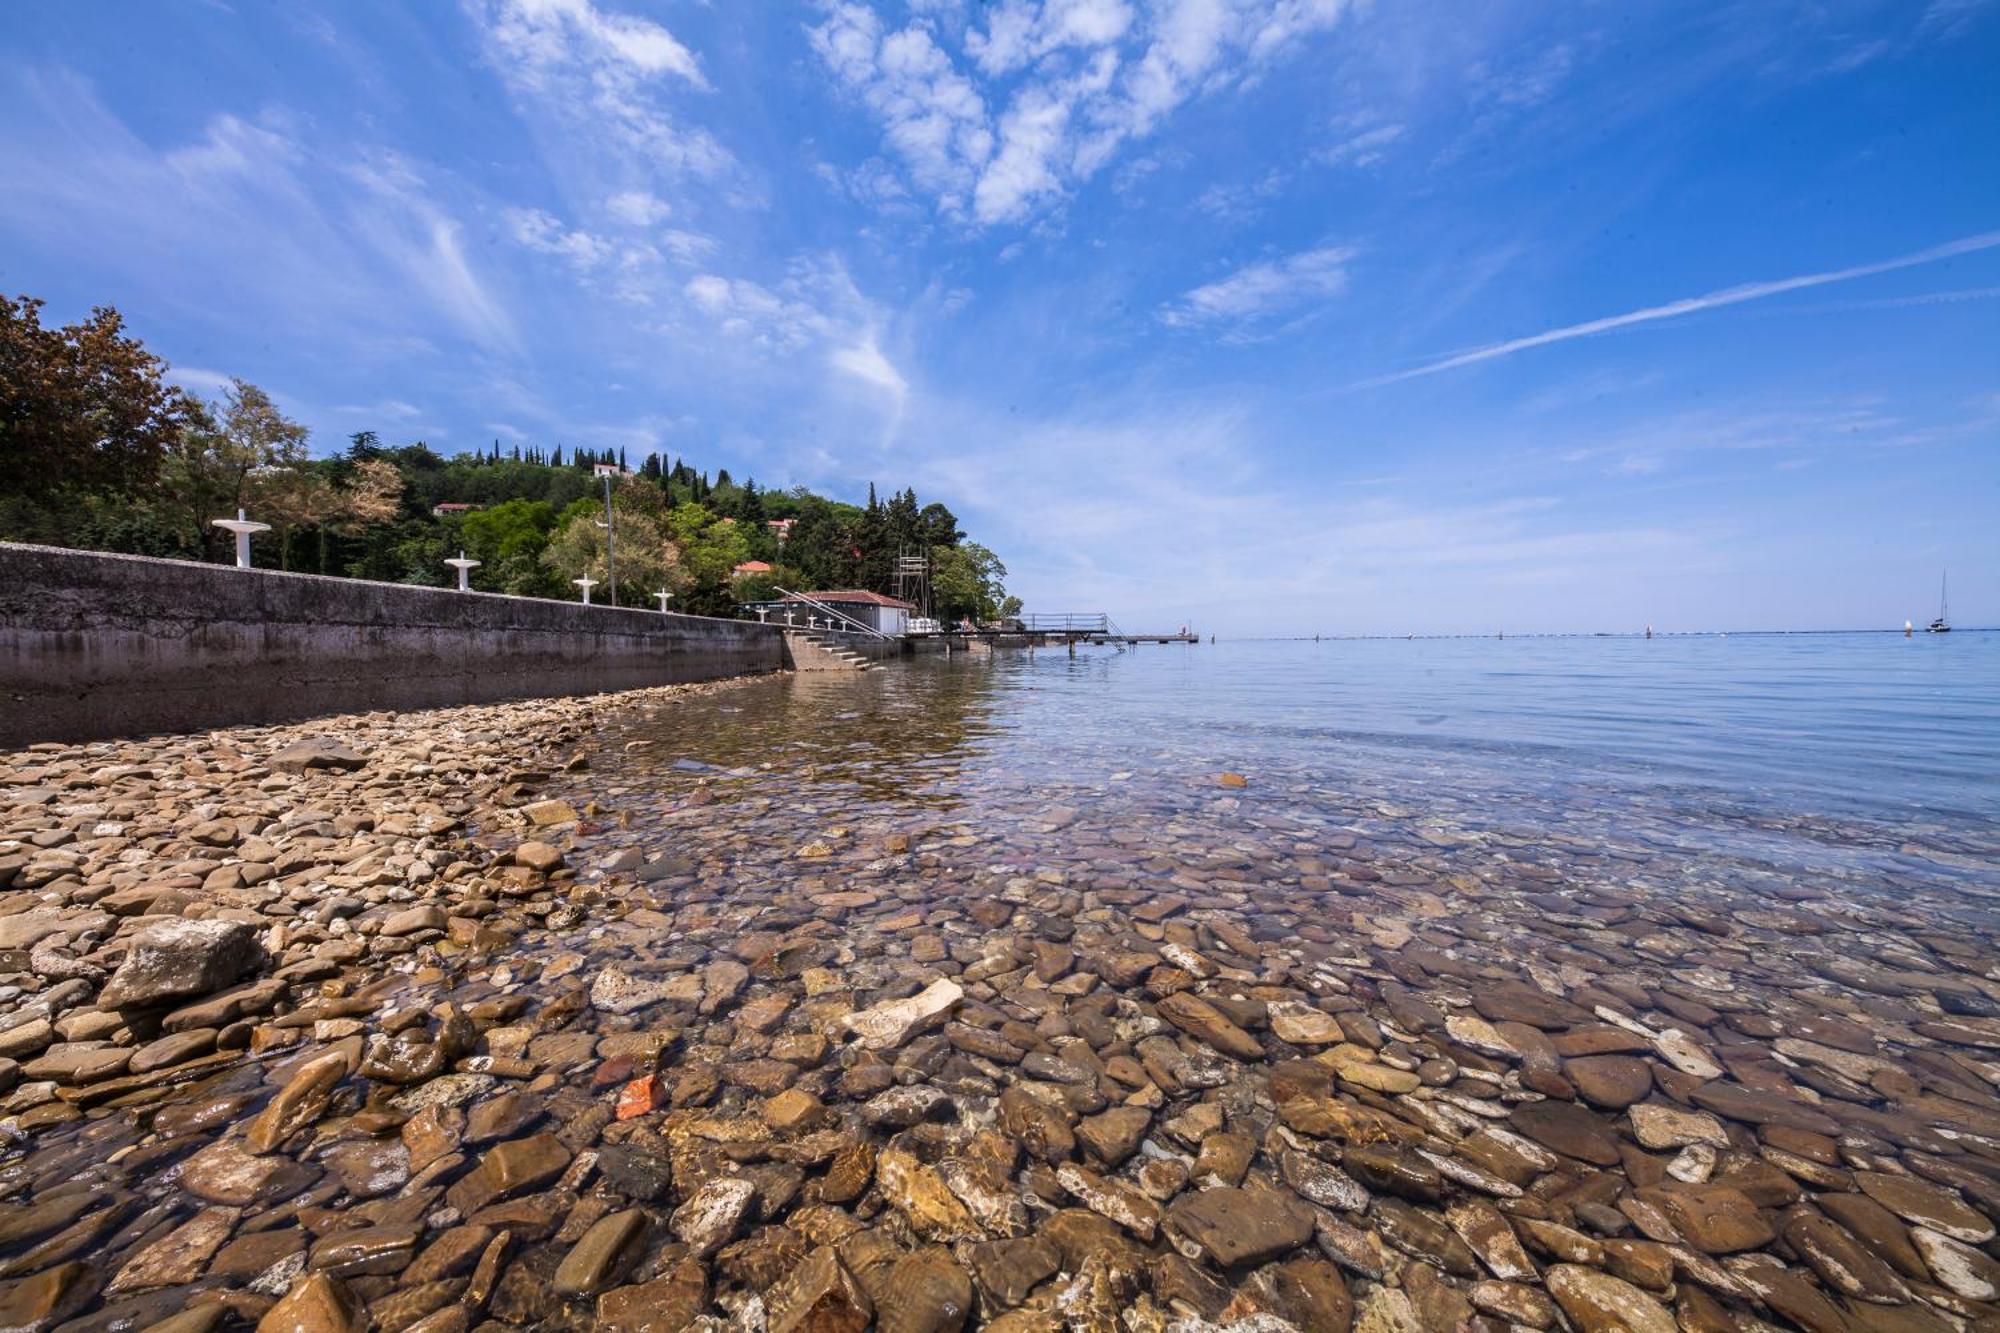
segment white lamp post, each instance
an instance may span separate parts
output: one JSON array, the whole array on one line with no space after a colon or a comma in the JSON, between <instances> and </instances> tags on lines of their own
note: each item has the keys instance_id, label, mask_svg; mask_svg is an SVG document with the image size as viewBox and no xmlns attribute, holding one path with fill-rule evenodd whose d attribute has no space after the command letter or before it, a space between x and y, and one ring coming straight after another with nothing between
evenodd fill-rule
<instances>
[{"instance_id":1,"label":"white lamp post","mask_svg":"<svg viewBox=\"0 0 2000 1333\"><path fill-rule=\"evenodd\" d=\"M462 549L457 557L447 559L443 562L457 570L457 590L463 592L470 591L468 578L470 569L480 567L481 561L466 557Z\"/></svg>"},{"instance_id":2,"label":"white lamp post","mask_svg":"<svg viewBox=\"0 0 2000 1333\"><path fill-rule=\"evenodd\" d=\"M582 603L587 606L591 604L590 589L601 582L586 575L571 582L582 589Z\"/></svg>"},{"instance_id":3,"label":"white lamp post","mask_svg":"<svg viewBox=\"0 0 2000 1333\"><path fill-rule=\"evenodd\" d=\"M236 519L217 519L212 521L214 526L223 528L235 534L237 567L247 569L252 567L250 544L250 535L270 530L270 525L246 520L244 509L238 508Z\"/></svg>"},{"instance_id":4,"label":"white lamp post","mask_svg":"<svg viewBox=\"0 0 2000 1333\"><path fill-rule=\"evenodd\" d=\"M668 611L668 603L672 596L671 592L664 589L657 590L653 595L659 600L661 613L665 615Z\"/></svg>"}]
</instances>

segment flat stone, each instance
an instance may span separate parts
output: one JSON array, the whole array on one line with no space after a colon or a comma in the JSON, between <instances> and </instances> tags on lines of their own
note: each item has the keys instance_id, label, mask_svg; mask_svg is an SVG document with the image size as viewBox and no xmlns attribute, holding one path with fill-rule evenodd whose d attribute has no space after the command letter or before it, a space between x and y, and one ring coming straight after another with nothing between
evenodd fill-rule
<instances>
[{"instance_id":1,"label":"flat stone","mask_svg":"<svg viewBox=\"0 0 2000 1333\"><path fill-rule=\"evenodd\" d=\"M46 1268L27 1277L0 1284L0 1330L43 1330L49 1328L96 1296L97 1271L87 1262L69 1261Z\"/></svg>"},{"instance_id":2,"label":"flat stone","mask_svg":"<svg viewBox=\"0 0 2000 1333\"><path fill-rule=\"evenodd\" d=\"M1657 1151L1704 1143L1720 1148L1729 1147L1728 1135L1720 1121L1706 1112L1689 1110L1660 1103L1639 1103L1626 1109L1635 1136L1642 1146Z\"/></svg>"},{"instance_id":3,"label":"flat stone","mask_svg":"<svg viewBox=\"0 0 2000 1333\"><path fill-rule=\"evenodd\" d=\"M176 1066L210 1053L214 1048L217 1033L214 1029L196 1028L166 1035L138 1048L132 1054L128 1069L134 1075L141 1075Z\"/></svg>"},{"instance_id":4,"label":"flat stone","mask_svg":"<svg viewBox=\"0 0 2000 1333\"><path fill-rule=\"evenodd\" d=\"M938 979L914 996L878 1005L866 1010L851 1012L841 1020L842 1026L855 1034L864 1048L876 1051L898 1049L919 1033L941 1025L963 998L963 988L950 979Z\"/></svg>"},{"instance_id":5,"label":"flat stone","mask_svg":"<svg viewBox=\"0 0 2000 1333\"><path fill-rule=\"evenodd\" d=\"M556 1270L553 1280L555 1290L569 1297L596 1295L609 1284L628 1247L646 1228L646 1215L637 1208L607 1215L597 1220L572 1247Z\"/></svg>"},{"instance_id":6,"label":"flat stone","mask_svg":"<svg viewBox=\"0 0 2000 1333\"><path fill-rule=\"evenodd\" d=\"M383 920L380 933L385 937L396 938L412 935L426 931L443 931L449 922L442 908L432 904L423 904L395 912Z\"/></svg>"},{"instance_id":7,"label":"flat stone","mask_svg":"<svg viewBox=\"0 0 2000 1333\"><path fill-rule=\"evenodd\" d=\"M291 1288L257 1323L257 1333L363 1333L369 1324L365 1312L342 1281L323 1273L311 1273L300 1278Z\"/></svg>"},{"instance_id":8,"label":"flat stone","mask_svg":"<svg viewBox=\"0 0 2000 1333\"><path fill-rule=\"evenodd\" d=\"M131 1048L97 1043L66 1043L49 1048L45 1053L22 1066L22 1071L29 1079L48 1080L67 1086L84 1085L115 1077L126 1071L133 1053Z\"/></svg>"},{"instance_id":9,"label":"flat stone","mask_svg":"<svg viewBox=\"0 0 2000 1333\"><path fill-rule=\"evenodd\" d=\"M192 1219L140 1251L122 1266L106 1289L113 1293L183 1285L202 1275L208 1262L229 1238L242 1212L233 1207L210 1207L200 1210Z\"/></svg>"},{"instance_id":10,"label":"flat stone","mask_svg":"<svg viewBox=\"0 0 2000 1333\"><path fill-rule=\"evenodd\" d=\"M262 957L254 927L246 923L212 918L201 920L177 919L153 922L131 938L124 960L97 997L104 1008L140 1008L205 995L225 988L256 967Z\"/></svg>"},{"instance_id":11,"label":"flat stone","mask_svg":"<svg viewBox=\"0 0 2000 1333\"><path fill-rule=\"evenodd\" d=\"M1241 1060L1261 1060L1264 1053L1260 1043L1206 1000L1190 992L1184 991L1167 996L1156 1005L1158 1015L1220 1053Z\"/></svg>"},{"instance_id":12,"label":"flat stone","mask_svg":"<svg viewBox=\"0 0 2000 1333\"><path fill-rule=\"evenodd\" d=\"M1774 1239L1774 1231L1747 1194L1724 1184L1682 1186L1646 1192L1642 1197L1657 1200L1682 1236L1703 1253L1720 1254L1762 1248Z\"/></svg>"},{"instance_id":13,"label":"flat stone","mask_svg":"<svg viewBox=\"0 0 2000 1333\"><path fill-rule=\"evenodd\" d=\"M1562 1072L1572 1082L1583 1099L1598 1107L1609 1109L1622 1109L1642 1100L1653 1090L1651 1066L1644 1060L1628 1055L1606 1054L1571 1059L1563 1063Z\"/></svg>"},{"instance_id":14,"label":"flat stone","mask_svg":"<svg viewBox=\"0 0 2000 1333\"><path fill-rule=\"evenodd\" d=\"M1494 1277L1506 1282L1532 1282L1538 1279L1539 1273L1503 1214L1483 1200L1470 1199L1456 1202L1446 1210L1446 1222Z\"/></svg>"},{"instance_id":15,"label":"flat stone","mask_svg":"<svg viewBox=\"0 0 2000 1333\"><path fill-rule=\"evenodd\" d=\"M865 1290L843 1263L837 1250L831 1245L818 1246L770 1295L768 1333L863 1333L873 1321L874 1306Z\"/></svg>"},{"instance_id":16,"label":"flat stone","mask_svg":"<svg viewBox=\"0 0 2000 1333\"><path fill-rule=\"evenodd\" d=\"M349 772L358 770L368 763L366 756L346 746L327 738L311 737L294 742L275 753L268 761L271 767L283 772L303 773L315 770L327 770Z\"/></svg>"},{"instance_id":17,"label":"flat stone","mask_svg":"<svg viewBox=\"0 0 2000 1333\"><path fill-rule=\"evenodd\" d=\"M300 1067L251 1123L245 1137L246 1146L251 1153L273 1153L288 1137L318 1120L329 1104L334 1090L349 1070L346 1054L334 1051L309 1061Z\"/></svg>"},{"instance_id":18,"label":"flat stone","mask_svg":"<svg viewBox=\"0 0 2000 1333\"><path fill-rule=\"evenodd\" d=\"M1152 1113L1144 1107L1117 1107L1096 1116L1085 1117L1076 1127L1076 1137L1091 1158L1106 1167L1116 1167L1128 1159L1137 1149L1151 1124Z\"/></svg>"},{"instance_id":19,"label":"flat stone","mask_svg":"<svg viewBox=\"0 0 2000 1333\"><path fill-rule=\"evenodd\" d=\"M1892 1269L1846 1229L1823 1214L1803 1210L1788 1217L1782 1229L1785 1240L1810 1266L1826 1286L1846 1296L1874 1303L1897 1304L1907 1300L1909 1294Z\"/></svg>"},{"instance_id":20,"label":"flat stone","mask_svg":"<svg viewBox=\"0 0 2000 1333\"><path fill-rule=\"evenodd\" d=\"M616 967L607 967L599 972L592 984L589 994L591 1006L598 1011L616 1014L628 1014L666 1001L673 996L674 979L656 980L636 977Z\"/></svg>"},{"instance_id":21,"label":"flat stone","mask_svg":"<svg viewBox=\"0 0 2000 1333\"><path fill-rule=\"evenodd\" d=\"M1311 1005L1296 1001L1283 1001L1270 1005L1269 1020L1272 1032L1278 1039L1294 1045L1330 1045L1346 1040L1345 1034L1333 1016Z\"/></svg>"},{"instance_id":22,"label":"flat stone","mask_svg":"<svg viewBox=\"0 0 2000 1333\"><path fill-rule=\"evenodd\" d=\"M1678 1333L1677 1321L1665 1307L1628 1282L1591 1268L1565 1264L1551 1267L1544 1278L1550 1294L1584 1333Z\"/></svg>"},{"instance_id":23,"label":"flat stone","mask_svg":"<svg viewBox=\"0 0 2000 1333\"><path fill-rule=\"evenodd\" d=\"M1936 1283L1956 1295L1970 1301L1990 1302L2000 1298L2000 1261L1972 1246L1924 1227L1911 1228L1910 1236Z\"/></svg>"},{"instance_id":24,"label":"flat stone","mask_svg":"<svg viewBox=\"0 0 2000 1333\"><path fill-rule=\"evenodd\" d=\"M1854 1180L1862 1192L1908 1222L1971 1245L1981 1245L1995 1238L1995 1226L1989 1219L1963 1202L1955 1193L1929 1181L1910 1176L1868 1171L1854 1172Z\"/></svg>"},{"instance_id":25,"label":"flat stone","mask_svg":"<svg viewBox=\"0 0 2000 1333\"><path fill-rule=\"evenodd\" d=\"M756 1199L756 1186L749 1180L736 1177L718 1177L705 1183L676 1210L671 1218L670 1229L698 1257L705 1257L734 1239Z\"/></svg>"},{"instance_id":26,"label":"flat stone","mask_svg":"<svg viewBox=\"0 0 2000 1333\"><path fill-rule=\"evenodd\" d=\"M215 1203L240 1207L252 1203L270 1192L283 1177L290 1165L285 1159L258 1155L249 1152L241 1140L221 1139L191 1156L182 1168L180 1186L197 1197Z\"/></svg>"},{"instance_id":27,"label":"flat stone","mask_svg":"<svg viewBox=\"0 0 2000 1333\"><path fill-rule=\"evenodd\" d=\"M1599 1166L1618 1166L1621 1160L1615 1136L1605 1121L1587 1109L1572 1103L1547 1100L1516 1105L1511 1115L1512 1127L1525 1137L1558 1153Z\"/></svg>"},{"instance_id":28,"label":"flat stone","mask_svg":"<svg viewBox=\"0 0 2000 1333\"><path fill-rule=\"evenodd\" d=\"M967 1210L950 1190L938 1172L909 1153L898 1149L884 1149L876 1155L876 1184L885 1201L902 1213L916 1235L945 1244L961 1238L984 1239Z\"/></svg>"},{"instance_id":29,"label":"flat stone","mask_svg":"<svg viewBox=\"0 0 2000 1333\"><path fill-rule=\"evenodd\" d=\"M556 1179L568 1166L572 1156L556 1135L546 1133L495 1145L485 1153L475 1168L447 1191L447 1201L463 1215L470 1216L490 1204L501 1202L534 1191Z\"/></svg>"},{"instance_id":30,"label":"flat stone","mask_svg":"<svg viewBox=\"0 0 2000 1333\"><path fill-rule=\"evenodd\" d=\"M1087 1208L1124 1228L1142 1241L1150 1242L1157 1232L1160 1216L1159 1205L1137 1190L1115 1179L1102 1176L1072 1163L1066 1163L1057 1168L1056 1179L1063 1188Z\"/></svg>"},{"instance_id":31,"label":"flat stone","mask_svg":"<svg viewBox=\"0 0 2000 1333\"><path fill-rule=\"evenodd\" d=\"M1054 1275L1062 1266L1062 1251L1041 1235L979 1243L966 1247L965 1254L982 1297L989 1306L1009 1310L1020 1305L1036 1287Z\"/></svg>"},{"instance_id":32,"label":"flat stone","mask_svg":"<svg viewBox=\"0 0 2000 1333\"><path fill-rule=\"evenodd\" d=\"M1280 1171L1287 1185L1302 1198L1311 1203L1348 1212L1361 1213L1368 1207L1371 1197L1367 1189L1341 1169L1303 1152L1285 1150L1279 1157Z\"/></svg>"},{"instance_id":33,"label":"flat stone","mask_svg":"<svg viewBox=\"0 0 2000 1333\"><path fill-rule=\"evenodd\" d=\"M1205 1258L1224 1267L1263 1262L1287 1254L1312 1239L1314 1224L1311 1210L1288 1195L1272 1191L1222 1187L1183 1197L1168 1210L1167 1223L1195 1252L1188 1257Z\"/></svg>"},{"instance_id":34,"label":"flat stone","mask_svg":"<svg viewBox=\"0 0 2000 1333\"><path fill-rule=\"evenodd\" d=\"M683 1260L664 1276L643 1284L616 1288L599 1296L596 1306L596 1327L599 1333L679 1333L693 1324L707 1306L707 1280L702 1264L694 1260Z\"/></svg>"},{"instance_id":35,"label":"flat stone","mask_svg":"<svg viewBox=\"0 0 2000 1333\"><path fill-rule=\"evenodd\" d=\"M543 874L549 874L565 866L565 857L560 849L545 841L537 840L527 840L517 845L511 855L515 864Z\"/></svg>"},{"instance_id":36,"label":"flat stone","mask_svg":"<svg viewBox=\"0 0 2000 1333\"><path fill-rule=\"evenodd\" d=\"M946 1249L938 1246L925 1246L902 1256L889 1271L887 1285L894 1298L877 1303L877 1333L957 1333L966 1324L973 1307L973 1282Z\"/></svg>"}]
</instances>

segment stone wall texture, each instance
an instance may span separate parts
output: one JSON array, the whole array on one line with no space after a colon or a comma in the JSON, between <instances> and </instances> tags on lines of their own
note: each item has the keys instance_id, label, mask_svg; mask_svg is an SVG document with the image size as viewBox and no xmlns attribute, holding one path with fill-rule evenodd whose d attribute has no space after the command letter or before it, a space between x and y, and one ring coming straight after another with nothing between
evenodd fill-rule
<instances>
[{"instance_id":1,"label":"stone wall texture","mask_svg":"<svg viewBox=\"0 0 2000 1333\"><path fill-rule=\"evenodd\" d=\"M388 708L411 709L634 688L780 670L786 661L780 630L755 623L166 560L0 542L0 746L119 737Z\"/></svg>"}]
</instances>

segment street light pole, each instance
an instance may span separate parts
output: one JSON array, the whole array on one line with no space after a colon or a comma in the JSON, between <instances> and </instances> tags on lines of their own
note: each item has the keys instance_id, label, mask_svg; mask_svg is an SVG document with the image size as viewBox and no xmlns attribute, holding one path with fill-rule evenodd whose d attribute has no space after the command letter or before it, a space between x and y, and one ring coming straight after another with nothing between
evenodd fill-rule
<instances>
[{"instance_id":1,"label":"street light pole","mask_svg":"<svg viewBox=\"0 0 2000 1333\"><path fill-rule=\"evenodd\" d=\"M600 464L598 470L604 479L605 493L605 527L607 535L607 552L608 600L610 605L617 606L617 584L615 564L615 521L612 503L612 479L613 469L609 466Z\"/></svg>"}]
</instances>

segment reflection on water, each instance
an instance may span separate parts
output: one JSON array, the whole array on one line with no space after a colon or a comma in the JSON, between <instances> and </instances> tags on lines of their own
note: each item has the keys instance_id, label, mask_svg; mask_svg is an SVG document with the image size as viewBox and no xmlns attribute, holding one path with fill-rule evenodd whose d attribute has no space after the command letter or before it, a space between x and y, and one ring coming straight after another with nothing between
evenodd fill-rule
<instances>
[{"instance_id":1,"label":"reflection on water","mask_svg":"<svg viewBox=\"0 0 2000 1333\"><path fill-rule=\"evenodd\" d=\"M775 678L636 718L596 771L621 787L628 819L675 808L686 794L786 826L887 822L919 810L998 833L1030 824L1045 806L1081 807L1089 824L1157 831L1208 810L1218 770L1247 775L1246 806L1269 827L1424 830L1433 848L1500 841L1522 860L1554 846L1605 858L1620 874L1739 883L1812 874L1863 885L1923 881L1977 894L1999 890L2000 812L2000 636L1969 635L1948 644L1870 635L1638 640L1547 640L1234 644L924 659L858 675L822 673Z\"/></svg>"}]
</instances>

